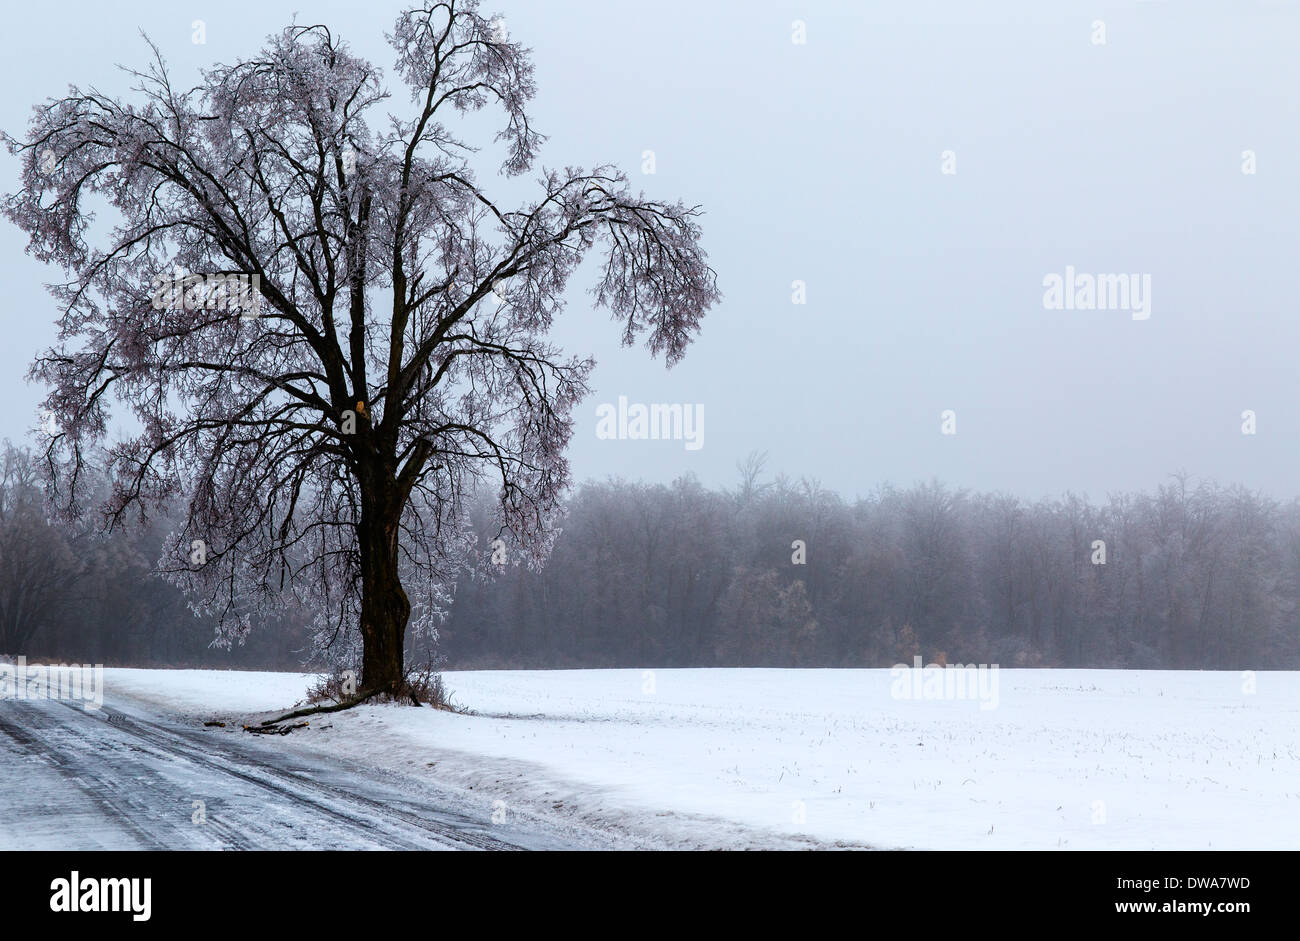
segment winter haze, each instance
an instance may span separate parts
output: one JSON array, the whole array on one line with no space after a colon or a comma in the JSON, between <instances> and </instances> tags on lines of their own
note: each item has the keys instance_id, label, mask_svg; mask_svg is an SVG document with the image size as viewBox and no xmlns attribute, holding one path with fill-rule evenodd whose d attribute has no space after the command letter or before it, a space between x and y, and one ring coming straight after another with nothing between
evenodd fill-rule
<instances>
[{"instance_id":1,"label":"winter haze","mask_svg":"<svg viewBox=\"0 0 1300 941\"><path fill-rule=\"evenodd\" d=\"M292 862L266 851L951 850L864 855L867 915L945 929L1147 913L1265 915L1292 883L1263 871L1300 844L1300 397L1296 397L1300 0L1065 2L882 0L444 0L59 3L6 10L11 47L0 67L0 259L10 331L0 361L11 391L0 421L0 851L29 853L6 886L7 916L98 914L165 924L255 913L363 938L399 916L433 926L467 912L583 915L645 886L655 912L725 879L649 880L597 861L610 886L543 861L535 878L385 854ZM786 900L806 883L804 857L757 898ZM758 907L726 892L725 919ZM985 866L979 850L1029 851Z\"/></svg>"},{"instance_id":2,"label":"winter haze","mask_svg":"<svg viewBox=\"0 0 1300 941\"><path fill-rule=\"evenodd\" d=\"M955 486L1036 496L1152 489L1176 471L1292 498L1300 440L1294 358L1300 343L1293 282L1300 224L1300 134L1294 119L1300 13L1294 3L935 3L500 3L510 31L535 51L538 90L532 118L549 139L538 165L612 161L649 195L701 203L711 262L724 295L686 360L672 369L618 343L617 329L591 308L580 272L554 336L598 361L570 450L575 480L616 475L664 482L690 471L712 487L735 482L735 462L753 449L770 452L769 470L809 476L849 497L883 483L938 479ZM140 66L148 54L140 30L157 42L181 82L198 81L197 68L255 53L266 36L293 20L327 23L362 56L388 66L384 37L401 5L236 0L203 8L205 43L193 43L194 10L164 2L134 4L129 15L95 2L63 4L64 28L51 30L39 5L15 5L7 13L12 42L0 71L6 88L0 126L21 132L32 104L77 82L117 94L130 84L114 65ZM54 304L39 286L54 274L22 254L23 233L0 226L0 266L8 291L2 370L16 379L53 337ZM598 440L595 410L623 395L633 402L702 404L703 443ZM1043 279L1073 271L1150 275L1149 318L1135 320L1128 310L1045 309ZM35 423L40 389L13 383L0 434L19 441ZM484 179L505 194L531 184L534 172L517 181ZM940 413L955 411L957 435L940 434ZM1257 413L1257 435L1242 435L1242 411ZM804 281L807 304L792 304L792 282ZM4 154L0 172L12 182L18 164ZM806 44L791 41L794 20L806 24ZM1105 21L1105 44L1092 42L1093 20ZM1253 151L1257 173L1243 173L1243 151ZM641 173L651 150L655 173Z\"/></svg>"}]
</instances>

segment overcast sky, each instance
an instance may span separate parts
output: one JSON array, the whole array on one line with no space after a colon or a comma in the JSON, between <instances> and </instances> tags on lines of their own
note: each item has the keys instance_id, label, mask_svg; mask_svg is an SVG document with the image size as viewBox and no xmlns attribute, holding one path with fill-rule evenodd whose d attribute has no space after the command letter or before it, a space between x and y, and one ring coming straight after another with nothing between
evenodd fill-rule
<instances>
[{"instance_id":1,"label":"overcast sky","mask_svg":"<svg viewBox=\"0 0 1300 941\"><path fill-rule=\"evenodd\" d=\"M618 475L663 482L689 470L709 484L732 484L737 460L752 450L768 451L770 470L813 477L848 496L934 477L958 486L1036 496L1152 488L1177 470L1290 498L1300 494L1300 263L1300 11L1294 2L850 2L496 1L512 37L534 49L538 84L533 123L551 137L540 158L545 165L617 163L649 194L703 205L706 245L724 297L684 362L669 371L639 348L620 349L616 327L590 309L583 278L555 335L571 351L595 353L594 394L582 407L570 455L578 478ZM0 62L0 127L20 134L33 104L76 83L118 94L130 84L113 66L145 63L145 30L188 85L198 67L253 54L267 34L293 20L326 23L395 81L384 36L402 3L193 1L9 5L7 53ZM31 358L53 339L54 306L40 285L57 275L24 255L22 235L6 222L0 228L6 336L0 355L10 395L0 435L23 439L43 393L21 379ZM703 448L688 451L683 442L598 440L596 408L623 395L630 401L703 405ZM1045 309L1044 278L1075 273L1149 275L1149 317L1124 309ZM16 161L2 156L0 191L17 186ZM956 435L941 434L942 411L956 413ZM1256 412L1257 434L1241 433L1245 409ZM807 304L792 304L793 281L805 282ZM643 152L654 151L655 174L642 174ZM195 44L193 20L204 20L205 43Z\"/></svg>"}]
</instances>

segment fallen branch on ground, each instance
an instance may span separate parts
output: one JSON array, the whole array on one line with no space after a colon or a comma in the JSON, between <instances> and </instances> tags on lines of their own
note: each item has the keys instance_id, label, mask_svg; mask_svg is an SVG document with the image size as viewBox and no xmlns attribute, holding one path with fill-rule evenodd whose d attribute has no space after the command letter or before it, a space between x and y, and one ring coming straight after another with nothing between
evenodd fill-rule
<instances>
[{"instance_id":1,"label":"fallen branch on ground","mask_svg":"<svg viewBox=\"0 0 1300 941\"><path fill-rule=\"evenodd\" d=\"M310 715L335 712L341 711L361 704L386 691L381 689L375 689L337 703L309 707L291 712L275 719L266 720L260 724L266 726L276 725L282 722Z\"/></svg>"},{"instance_id":2,"label":"fallen branch on ground","mask_svg":"<svg viewBox=\"0 0 1300 941\"><path fill-rule=\"evenodd\" d=\"M261 726L255 726L243 725L244 731L255 734L271 734L286 735L297 729L308 727L307 721L287 726L272 726L264 724Z\"/></svg>"}]
</instances>

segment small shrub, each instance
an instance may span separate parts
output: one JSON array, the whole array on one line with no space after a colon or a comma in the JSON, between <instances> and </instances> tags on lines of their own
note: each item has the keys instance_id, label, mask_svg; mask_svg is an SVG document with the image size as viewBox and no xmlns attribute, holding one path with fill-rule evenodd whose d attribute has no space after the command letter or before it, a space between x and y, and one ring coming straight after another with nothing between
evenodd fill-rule
<instances>
[{"instance_id":1,"label":"small shrub","mask_svg":"<svg viewBox=\"0 0 1300 941\"><path fill-rule=\"evenodd\" d=\"M402 683L396 690L367 698L371 702L394 702L427 706L453 712L463 711L452 702L451 696L436 665L431 662L420 667L408 669ZM357 687L356 672L337 669L324 675L308 690L306 701L312 705L343 703L351 699L356 699L361 690Z\"/></svg>"}]
</instances>

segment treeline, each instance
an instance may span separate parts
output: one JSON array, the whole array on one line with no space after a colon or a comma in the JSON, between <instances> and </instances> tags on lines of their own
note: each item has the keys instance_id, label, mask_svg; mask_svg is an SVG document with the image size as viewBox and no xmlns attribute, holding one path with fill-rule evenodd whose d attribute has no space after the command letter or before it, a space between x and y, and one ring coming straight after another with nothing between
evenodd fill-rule
<instances>
[{"instance_id":1,"label":"treeline","mask_svg":"<svg viewBox=\"0 0 1300 941\"><path fill-rule=\"evenodd\" d=\"M164 538L174 521L164 516L143 525L125 526L103 533L101 519L92 511L76 522L53 521L46 510L41 462L28 451L5 445L0 456L0 655L27 657L32 662L102 663L111 666L299 669L308 646L308 630L289 620L252 633L244 646L225 650L214 649L212 626L192 613L180 591L155 574ZM103 491L103 481L94 468L86 468L93 487Z\"/></svg>"},{"instance_id":2,"label":"treeline","mask_svg":"<svg viewBox=\"0 0 1300 941\"><path fill-rule=\"evenodd\" d=\"M439 644L447 668L746 666L861 667L912 661L1063 667L1300 669L1300 502L1279 503L1246 490L1174 479L1152 493L1111 497L1099 505L1075 496L1029 503L1010 496L973 494L933 484L883 489L850 502L808 481L763 480L761 460L750 459L733 489L708 489L689 476L666 486L618 481L585 484L575 491L551 560L540 572L506 563L490 580L462 578ZM51 522L44 508L39 464L27 452L7 447L0 470L0 655L116 665L295 669L311 665L308 613L290 610L281 623L263 624L232 650L213 649L211 625L194 615L177 589L154 574L169 519L101 534L93 514L78 522Z\"/></svg>"},{"instance_id":3,"label":"treeline","mask_svg":"<svg viewBox=\"0 0 1300 941\"><path fill-rule=\"evenodd\" d=\"M578 488L551 561L541 573L511 567L491 583L462 583L441 643L450 665L464 667L686 666L884 667L920 655L928 662L996 663L1006 666L1145 668L1300 668L1300 503L1281 504L1248 491L1176 478L1153 493L1115 496L1098 505L1075 496L1030 503L1010 496L972 494L935 484L884 489L851 503L811 482L760 482L761 464L751 460L734 490L709 490L690 478L659 486L615 481Z\"/></svg>"}]
</instances>

